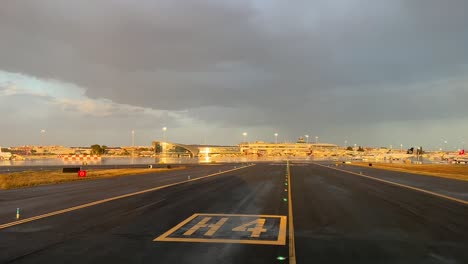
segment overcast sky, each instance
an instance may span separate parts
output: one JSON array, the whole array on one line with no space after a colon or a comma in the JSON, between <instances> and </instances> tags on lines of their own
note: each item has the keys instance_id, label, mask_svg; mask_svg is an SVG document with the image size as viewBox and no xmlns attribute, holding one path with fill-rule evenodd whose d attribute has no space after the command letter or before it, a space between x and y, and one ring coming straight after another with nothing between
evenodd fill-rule
<instances>
[{"instance_id":1,"label":"overcast sky","mask_svg":"<svg viewBox=\"0 0 468 264\"><path fill-rule=\"evenodd\" d=\"M292 140L309 133L310 139L343 145L345 140L350 144L370 146L422 146L438 149L446 139L450 148L460 148L468 137L468 0L306 0L302 1L266 0L178 0L150 1L84 0L26 1L1 1L0 6L0 146L31 144L89 145L94 143L110 145L131 145L131 129L136 131L136 144L145 145L162 137L162 127L166 126L168 140L181 143L236 144L243 139L242 132L248 132L247 140L273 141L275 132L279 133L278 140Z\"/></svg>"}]
</instances>

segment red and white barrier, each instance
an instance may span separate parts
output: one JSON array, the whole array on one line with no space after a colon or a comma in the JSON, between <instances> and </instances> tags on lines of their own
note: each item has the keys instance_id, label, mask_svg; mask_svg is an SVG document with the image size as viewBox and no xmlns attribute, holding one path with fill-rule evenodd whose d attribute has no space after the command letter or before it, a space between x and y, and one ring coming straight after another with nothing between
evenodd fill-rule
<instances>
[{"instance_id":1,"label":"red and white barrier","mask_svg":"<svg viewBox=\"0 0 468 264\"><path fill-rule=\"evenodd\" d=\"M80 154L82 155L71 155L59 156L62 160L67 161L97 161L101 160L101 156L95 155L86 155Z\"/></svg>"}]
</instances>

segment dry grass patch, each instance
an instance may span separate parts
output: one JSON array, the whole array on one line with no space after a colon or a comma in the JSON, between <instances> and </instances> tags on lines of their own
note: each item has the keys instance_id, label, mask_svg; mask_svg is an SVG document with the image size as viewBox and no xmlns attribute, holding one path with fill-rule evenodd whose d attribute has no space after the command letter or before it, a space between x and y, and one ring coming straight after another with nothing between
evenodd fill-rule
<instances>
[{"instance_id":1,"label":"dry grass patch","mask_svg":"<svg viewBox=\"0 0 468 264\"><path fill-rule=\"evenodd\" d=\"M413 164L391 163L377 163L371 162L373 168L384 169L394 171L406 172L424 175L441 177L468 181L468 165L460 164ZM350 165L358 166L362 166L369 167L369 162L365 163L363 162L350 163Z\"/></svg>"},{"instance_id":2,"label":"dry grass patch","mask_svg":"<svg viewBox=\"0 0 468 264\"><path fill-rule=\"evenodd\" d=\"M0 174L0 189L11 189L36 186L38 185L55 184L74 181L107 178L122 176L148 174L172 170L178 170L185 169L185 167L176 167L171 169L161 168L150 169L146 168L131 169L93 169L87 170L87 177L83 178L78 177L77 173L62 173L62 170L40 171L30 171L16 172L5 174Z\"/></svg>"}]
</instances>

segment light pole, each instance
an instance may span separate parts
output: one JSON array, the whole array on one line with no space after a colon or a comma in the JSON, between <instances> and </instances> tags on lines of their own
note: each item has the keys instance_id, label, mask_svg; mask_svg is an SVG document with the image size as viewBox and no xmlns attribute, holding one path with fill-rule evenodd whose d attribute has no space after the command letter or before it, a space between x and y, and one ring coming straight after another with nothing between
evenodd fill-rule
<instances>
[{"instance_id":1,"label":"light pole","mask_svg":"<svg viewBox=\"0 0 468 264\"><path fill-rule=\"evenodd\" d=\"M309 135L305 135L306 139L306 143L308 144L309 140Z\"/></svg>"},{"instance_id":2,"label":"light pole","mask_svg":"<svg viewBox=\"0 0 468 264\"><path fill-rule=\"evenodd\" d=\"M133 130L131 131L132 137L132 157L134 157L135 143L135 130Z\"/></svg>"},{"instance_id":3,"label":"light pole","mask_svg":"<svg viewBox=\"0 0 468 264\"><path fill-rule=\"evenodd\" d=\"M278 133L276 133L274 134L275 138L275 144L277 144Z\"/></svg>"},{"instance_id":4,"label":"light pole","mask_svg":"<svg viewBox=\"0 0 468 264\"><path fill-rule=\"evenodd\" d=\"M247 132L243 132L243 134L242 134L244 138L244 143L246 143Z\"/></svg>"},{"instance_id":5,"label":"light pole","mask_svg":"<svg viewBox=\"0 0 468 264\"><path fill-rule=\"evenodd\" d=\"M344 141L345 146L345 150L347 147L347 140Z\"/></svg>"},{"instance_id":6,"label":"light pole","mask_svg":"<svg viewBox=\"0 0 468 264\"><path fill-rule=\"evenodd\" d=\"M163 141L167 140L166 139L166 135L167 127L163 127L162 129L163 133Z\"/></svg>"},{"instance_id":7,"label":"light pole","mask_svg":"<svg viewBox=\"0 0 468 264\"><path fill-rule=\"evenodd\" d=\"M354 148L356 151L357 145L357 144L354 144Z\"/></svg>"},{"instance_id":8,"label":"light pole","mask_svg":"<svg viewBox=\"0 0 468 264\"><path fill-rule=\"evenodd\" d=\"M45 153L45 137L46 131L45 129L41 129L40 134L41 132L41 141L40 145L41 144L43 149L43 153Z\"/></svg>"},{"instance_id":9,"label":"light pole","mask_svg":"<svg viewBox=\"0 0 468 264\"><path fill-rule=\"evenodd\" d=\"M400 144L400 151L402 154L403 150L403 144Z\"/></svg>"},{"instance_id":10,"label":"light pole","mask_svg":"<svg viewBox=\"0 0 468 264\"><path fill-rule=\"evenodd\" d=\"M318 138L320 137L316 136L315 137L316 142L314 143L318 144Z\"/></svg>"},{"instance_id":11,"label":"light pole","mask_svg":"<svg viewBox=\"0 0 468 264\"><path fill-rule=\"evenodd\" d=\"M447 151L448 151L447 146L448 141L446 140L443 142L445 143L444 150Z\"/></svg>"},{"instance_id":12,"label":"light pole","mask_svg":"<svg viewBox=\"0 0 468 264\"><path fill-rule=\"evenodd\" d=\"M164 151L163 149L164 157L166 157L167 152L167 148L166 135L167 127L163 127L162 129L163 133L163 145Z\"/></svg>"}]
</instances>

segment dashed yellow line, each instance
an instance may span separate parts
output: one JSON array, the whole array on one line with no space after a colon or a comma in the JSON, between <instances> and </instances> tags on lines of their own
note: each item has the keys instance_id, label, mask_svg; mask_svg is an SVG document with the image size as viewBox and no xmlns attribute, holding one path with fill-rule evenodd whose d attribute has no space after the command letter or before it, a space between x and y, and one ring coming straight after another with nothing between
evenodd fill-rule
<instances>
[{"instance_id":1,"label":"dashed yellow line","mask_svg":"<svg viewBox=\"0 0 468 264\"><path fill-rule=\"evenodd\" d=\"M359 176L373 180L404 188L420 192L449 200L460 203L466 205L468 205L468 201L463 200L448 196L442 194L411 186L386 180L385 180L370 176L349 171L332 167L329 167L321 164L315 163L313 163L313 164L327 168Z\"/></svg>"},{"instance_id":2,"label":"dashed yellow line","mask_svg":"<svg viewBox=\"0 0 468 264\"><path fill-rule=\"evenodd\" d=\"M288 202L289 234L289 263L292 264L296 264L295 245L294 233L293 214L292 202L291 181L290 167L289 160L287 162L288 190Z\"/></svg>"},{"instance_id":3,"label":"dashed yellow line","mask_svg":"<svg viewBox=\"0 0 468 264\"><path fill-rule=\"evenodd\" d=\"M122 195L105 199L100 200L85 204L64 209L32 217L0 225L0 229L4 229L10 227L26 223L45 218L77 210L112 201L142 194L162 189L169 187L200 180L230 172L250 167L256 165L254 164L248 166L236 168L200 177L170 184L165 185L140 191Z\"/></svg>"}]
</instances>

